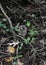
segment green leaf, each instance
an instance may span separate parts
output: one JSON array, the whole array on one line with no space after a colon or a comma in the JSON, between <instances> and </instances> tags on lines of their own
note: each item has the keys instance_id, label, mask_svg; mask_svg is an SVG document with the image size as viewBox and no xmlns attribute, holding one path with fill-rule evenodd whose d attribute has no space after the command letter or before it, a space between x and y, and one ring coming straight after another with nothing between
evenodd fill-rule
<instances>
[{"instance_id":1,"label":"green leaf","mask_svg":"<svg viewBox=\"0 0 46 65\"><path fill-rule=\"evenodd\" d=\"M30 37L29 38L28 36L27 41L30 41Z\"/></svg>"},{"instance_id":2,"label":"green leaf","mask_svg":"<svg viewBox=\"0 0 46 65\"><path fill-rule=\"evenodd\" d=\"M4 31L8 32L12 32L12 29L7 29Z\"/></svg>"},{"instance_id":3,"label":"green leaf","mask_svg":"<svg viewBox=\"0 0 46 65\"><path fill-rule=\"evenodd\" d=\"M9 32L9 29L4 30L7 32Z\"/></svg>"},{"instance_id":4,"label":"green leaf","mask_svg":"<svg viewBox=\"0 0 46 65\"><path fill-rule=\"evenodd\" d=\"M3 18L2 21L4 21L4 22L8 20L5 18Z\"/></svg>"},{"instance_id":5,"label":"green leaf","mask_svg":"<svg viewBox=\"0 0 46 65\"><path fill-rule=\"evenodd\" d=\"M19 45L19 49L22 49L23 45L23 43L20 43Z\"/></svg>"},{"instance_id":6,"label":"green leaf","mask_svg":"<svg viewBox=\"0 0 46 65\"><path fill-rule=\"evenodd\" d=\"M2 27L1 21L0 23L0 27Z\"/></svg>"},{"instance_id":7,"label":"green leaf","mask_svg":"<svg viewBox=\"0 0 46 65\"><path fill-rule=\"evenodd\" d=\"M18 65L17 62L14 62L13 65Z\"/></svg>"},{"instance_id":8,"label":"green leaf","mask_svg":"<svg viewBox=\"0 0 46 65\"><path fill-rule=\"evenodd\" d=\"M31 36L37 35L38 33L38 31L32 29L28 31L30 32L27 34L31 34Z\"/></svg>"},{"instance_id":9,"label":"green leaf","mask_svg":"<svg viewBox=\"0 0 46 65\"><path fill-rule=\"evenodd\" d=\"M23 57L23 55L19 55L19 58Z\"/></svg>"},{"instance_id":10,"label":"green leaf","mask_svg":"<svg viewBox=\"0 0 46 65\"><path fill-rule=\"evenodd\" d=\"M20 55L17 57L18 56L14 57L14 61L15 60L19 57L20 58L24 56L22 55Z\"/></svg>"},{"instance_id":11,"label":"green leaf","mask_svg":"<svg viewBox=\"0 0 46 65\"><path fill-rule=\"evenodd\" d=\"M29 44L30 38L29 36L26 40L25 38L24 41L26 44Z\"/></svg>"},{"instance_id":12,"label":"green leaf","mask_svg":"<svg viewBox=\"0 0 46 65\"><path fill-rule=\"evenodd\" d=\"M37 39L37 38L32 37L32 41L38 40Z\"/></svg>"},{"instance_id":13,"label":"green leaf","mask_svg":"<svg viewBox=\"0 0 46 65\"><path fill-rule=\"evenodd\" d=\"M28 28L31 24L31 22L29 21L27 21L26 25Z\"/></svg>"},{"instance_id":14,"label":"green leaf","mask_svg":"<svg viewBox=\"0 0 46 65\"><path fill-rule=\"evenodd\" d=\"M4 26L1 27L5 29L7 28L4 24Z\"/></svg>"},{"instance_id":15,"label":"green leaf","mask_svg":"<svg viewBox=\"0 0 46 65\"><path fill-rule=\"evenodd\" d=\"M4 25L4 23L3 25L1 21L0 23L0 27L3 27Z\"/></svg>"},{"instance_id":16,"label":"green leaf","mask_svg":"<svg viewBox=\"0 0 46 65\"><path fill-rule=\"evenodd\" d=\"M14 30L14 27L12 27L12 30Z\"/></svg>"},{"instance_id":17,"label":"green leaf","mask_svg":"<svg viewBox=\"0 0 46 65\"><path fill-rule=\"evenodd\" d=\"M1 22L0 23L0 27L1 27L5 29L7 28L6 25Z\"/></svg>"},{"instance_id":18,"label":"green leaf","mask_svg":"<svg viewBox=\"0 0 46 65\"><path fill-rule=\"evenodd\" d=\"M17 31L18 31L18 27L14 27L14 30Z\"/></svg>"},{"instance_id":19,"label":"green leaf","mask_svg":"<svg viewBox=\"0 0 46 65\"><path fill-rule=\"evenodd\" d=\"M3 23L1 22L0 22L1 25Z\"/></svg>"}]
</instances>

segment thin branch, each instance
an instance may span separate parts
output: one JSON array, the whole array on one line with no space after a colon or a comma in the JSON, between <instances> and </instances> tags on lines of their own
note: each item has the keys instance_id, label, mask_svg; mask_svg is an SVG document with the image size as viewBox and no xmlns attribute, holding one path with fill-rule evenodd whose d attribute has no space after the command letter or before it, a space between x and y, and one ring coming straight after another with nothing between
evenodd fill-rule
<instances>
[{"instance_id":1,"label":"thin branch","mask_svg":"<svg viewBox=\"0 0 46 65\"><path fill-rule=\"evenodd\" d=\"M19 7L20 8L24 10L26 9L24 8L16 2L17 1L12 0L12 2L17 4Z\"/></svg>"},{"instance_id":2,"label":"thin branch","mask_svg":"<svg viewBox=\"0 0 46 65\"><path fill-rule=\"evenodd\" d=\"M0 8L2 12L7 19L10 25L11 30L13 26L12 27L12 23L10 19L5 12L0 2ZM15 33L12 29L12 32L15 39Z\"/></svg>"},{"instance_id":3,"label":"thin branch","mask_svg":"<svg viewBox=\"0 0 46 65\"><path fill-rule=\"evenodd\" d=\"M16 52L17 62L18 65L18 58L19 60L18 54L19 47L18 49L19 46L17 46Z\"/></svg>"},{"instance_id":4,"label":"thin branch","mask_svg":"<svg viewBox=\"0 0 46 65\"><path fill-rule=\"evenodd\" d=\"M2 61L1 64L2 65Z\"/></svg>"}]
</instances>

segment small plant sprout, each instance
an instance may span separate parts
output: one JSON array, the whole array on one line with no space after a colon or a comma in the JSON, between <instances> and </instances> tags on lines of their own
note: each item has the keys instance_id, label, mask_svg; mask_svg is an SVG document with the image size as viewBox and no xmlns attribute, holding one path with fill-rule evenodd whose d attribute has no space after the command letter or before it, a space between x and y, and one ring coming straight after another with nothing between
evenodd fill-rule
<instances>
[{"instance_id":1,"label":"small plant sprout","mask_svg":"<svg viewBox=\"0 0 46 65\"><path fill-rule=\"evenodd\" d=\"M14 30L17 31L18 31L18 27L14 27Z\"/></svg>"},{"instance_id":2,"label":"small plant sprout","mask_svg":"<svg viewBox=\"0 0 46 65\"><path fill-rule=\"evenodd\" d=\"M0 23L0 28L6 29L8 27L6 25L1 22Z\"/></svg>"},{"instance_id":3,"label":"small plant sprout","mask_svg":"<svg viewBox=\"0 0 46 65\"><path fill-rule=\"evenodd\" d=\"M27 21L26 25L28 28L31 24L31 22L29 21Z\"/></svg>"},{"instance_id":4,"label":"small plant sprout","mask_svg":"<svg viewBox=\"0 0 46 65\"><path fill-rule=\"evenodd\" d=\"M5 18L3 18L2 21L5 22L8 20Z\"/></svg>"},{"instance_id":5,"label":"small plant sprout","mask_svg":"<svg viewBox=\"0 0 46 65\"><path fill-rule=\"evenodd\" d=\"M32 37L32 40L30 41L34 41L38 39L33 37Z\"/></svg>"},{"instance_id":6,"label":"small plant sprout","mask_svg":"<svg viewBox=\"0 0 46 65\"><path fill-rule=\"evenodd\" d=\"M19 43L19 49L22 49L23 45L23 43Z\"/></svg>"},{"instance_id":7,"label":"small plant sprout","mask_svg":"<svg viewBox=\"0 0 46 65\"><path fill-rule=\"evenodd\" d=\"M30 38L29 36L28 38L24 39L25 44L29 44Z\"/></svg>"},{"instance_id":8,"label":"small plant sprout","mask_svg":"<svg viewBox=\"0 0 46 65\"><path fill-rule=\"evenodd\" d=\"M38 34L38 31L36 30L30 29L28 34L31 34L31 36L34 36Z\"/></svg>"},{"instance_id":9,"label":"small plant sprout","mask_svg":"<svg viewBox=\"0 0 46 65\"><path fill-rule=\"evenodd\" d=\"M15 56L14 59L15 60L18 58L20 58L24 56L22 55L17 56L19 57Z\"/></svg>"}]
</instances>

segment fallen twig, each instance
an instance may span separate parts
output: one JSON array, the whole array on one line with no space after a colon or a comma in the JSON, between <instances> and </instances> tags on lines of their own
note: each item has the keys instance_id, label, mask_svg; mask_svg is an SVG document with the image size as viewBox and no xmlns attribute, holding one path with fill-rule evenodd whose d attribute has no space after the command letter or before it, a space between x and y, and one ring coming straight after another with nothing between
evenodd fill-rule
<instances>
[{"instance_id":1,"label":"fallen twig","mask_svg":"<svg viewBox=\"0 0 46 65\"><path fill-rule=\"evenodd\" d=\"M0 2L0 8L2 12L7 19L10 25L11 30L13 27L12 24L12 22L5 12ZM15 32L12 30L12 32L15 39Z\"/></svg>"}]
</instances>

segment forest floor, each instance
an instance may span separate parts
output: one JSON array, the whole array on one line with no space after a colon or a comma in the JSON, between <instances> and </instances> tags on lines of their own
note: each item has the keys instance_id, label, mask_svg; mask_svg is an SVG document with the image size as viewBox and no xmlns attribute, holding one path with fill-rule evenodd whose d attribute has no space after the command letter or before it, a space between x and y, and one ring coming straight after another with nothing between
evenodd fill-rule
<instances>
[{"instance_id":1,"label":"forest floor","mask_svg":"<svg viewBox=\"0 0 46 65\"><path fill-rule=\"evenodd\" d=\"M32 1L34 0L30 1L32 0L27 1L29 0L22 1L8 0L9 1L5 0L6 1L1 0L0 3L0 65L46 65L46 1L44 0L43 1L41 0L35 1L37 0Z\"/></svg>"}]
</instances>

